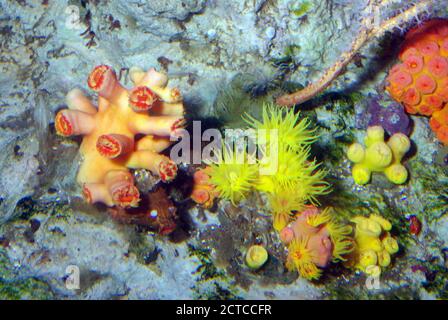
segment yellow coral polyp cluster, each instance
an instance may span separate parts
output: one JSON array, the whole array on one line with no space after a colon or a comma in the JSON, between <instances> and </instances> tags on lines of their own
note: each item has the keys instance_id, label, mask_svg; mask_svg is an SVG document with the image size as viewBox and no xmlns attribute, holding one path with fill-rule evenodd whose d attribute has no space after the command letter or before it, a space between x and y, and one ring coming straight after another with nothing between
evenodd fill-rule
<instances>
[{"instance_id":1,"label":"yellow coral polyp cluster","mask_svg":"<svg viewBox=\"0 0 448 320\"><path fill-rule=\"evenodd\" d=\"M390 231L392 227L391 223L381 216L372 214L368 217L358 216L350 220L355 223L355 230L354 237L355 245L350 264L357 269L370 274L374 273L377 275L381 272L381 268L389 266L391 262L391 256L395 254L399 251L399 247L397 241L391 236Z\"/></svg>"},{"instance_id":2,"label":"yellow coral polyp cluster","mask_svg":"<svg viewBox=\"0 0 448 320\"><path fill-rule=\"evenodd\" d=\"M277 107L275 105L265 104L263 107L262 118L262 122L247 114L243 118L250 128L255 129L258 133L260 137L260 143L269 147L273 139L275 143L278 143L278 149L289 149L298 151L304 146L309 145L317 140L318 136L315 134L315 130L310 129L311 122L306 118L300 120L300 113L290 110L284 113Z\"/></svg>"},{"instance_id":3,"label":"yellow coral polyp cluster","mask_svg":"<svg viewBox=\"0 0 448 320\"><path fill-rule=\"evenodd\" d=\"M210 177L210 183L221 197L230 200L235 206L240 200L244 199L252 187L257 176L258 167L254 159L250 159L245 150L240 151L236 149L230 150L224 146L223 147L222 153L217 163L211 162L208 170Z\"/></svg>"},{"instance_id":4,"label":"yellow coral polyp cluster","mask_svg":"<svg viewBox=\"0 0 448 320\"><path fill-rule=\"evenodd\" d=\"M358 143L354 143L348 148L347 155L350 161L355 163L352 169L352 175L355 183L362 185L367 184L371 178L372 172L383 172L390 181L395 184L401 184L405 183L408 177L408 171L401 163L403 157L409 150L411 145L408 137L401 133L397 133L391 136L387 143L385 142L384 129L379 126L372 126L367 129L367 133L365 139L365 147Z\"/></svg>"},{"instance_id":5,"label":"yellow coral polyp cluster","mask_svg":"<svg viewBox=\"0 0 448 320\"><path fill-rule=\"evenodd\" d=\"M248 124L250 129L254 130L257 135L256 143L262 156L258 159L252 159L252 164L247 161L249 157L244 150L234 150L234 157L240 159L246 159L246 162L236 161L226 154L226 147L224 147L223 160L229 160L210 165L210 181L222 198L230 199L234 205L252 190L256 190L267 193L274 218L274 225L276 230L280 230L290 222L292 212L302 210L307 202L317 204L317 196L329 192L329 185L323 180L327 172L321 170L315 160L310 160L310 144L316 140L317 136L314 130L309 129L310 123L308 119L299 120L299 114L294 113L292 109L286 111L272 105L263 105L262 122L246 115L245 120Z\"/></svg>"},{"instance_id":6,"label":"yellow coral polyp cluster","mask_svg":"<svg viewBox=\"0 0 448 320\"><path fill-rule=\"evenodd\" d=\"M170 139L184 124L184 108L179 89L167 87L168 77L152 68L146 72L136 68L130 70L131 79L134 85L133 89L126 89L119 82L111 66L99 65L90 73L87 85L98 94L97 108L78 88L67 93L67 108L58 112L55 119L56 132L61 136L83 135L80 150L82 161L77 178L78 183L83 187L83 194L89 203L101 202L109 206L136 207L141 197L129 169L143 168L149 170L163 181L168 182L176 176L177 166L171 159L160 153L171 145ZM140 137L137 141L136 136Z\"/></svg>"}]
</instances>

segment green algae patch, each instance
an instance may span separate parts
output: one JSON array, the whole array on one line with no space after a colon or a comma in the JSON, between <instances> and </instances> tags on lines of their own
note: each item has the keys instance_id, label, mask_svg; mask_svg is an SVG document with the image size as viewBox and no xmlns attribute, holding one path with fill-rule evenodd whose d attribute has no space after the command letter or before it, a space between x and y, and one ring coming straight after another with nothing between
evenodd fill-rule
<instances>
[{"instance_id":1,"label":"green algae patch","mask_svg":"<svg viewBox=\"0 0 448 320\"><path fill-rule=\"evenodd\" d=\"M243 299L235 293L236 289L229 285L224 272L218 269L214 264L210 256L210 250L196 247L191 244L188 244L188 252L190 257L196 257L199 261L199 265L193 274L197 275L197 285L192 288L194 292L194 299L219 300L238 300Z\"/></svg>"},{"instance_id":2,"label":"green algae patch","mask_svg":"<svg viewBox=\"0 0 448 320\"><path fill-rule=\"evenodd\" d=\"M0 300L46 300L54 298L49 286L44 282L34 278L26 278L22 279L18 278L15 271L4 250L0 250Z\"/></svg>"},{"instance_id":3,"label":"green algae patch","mask_svg":"<svg viewBox=\"0 0 448 320\"><path fill-rule=\"evenodd\" d=\"M43 282L33 278L29 278L27 279L18 281L8 282L0 280L0 300L46 300L53 299L53 295L48 285Z\"/></svg>"},{"instance_id":4,"label":"green algae patch","mask_svg":"<svg viewBox=\"0 0 448 320\"><path fill-rule=\"evenodd\" d=\"M293 15L299 18L303 17L304 16L312 10L313 6L312 2L310 1L299 1L291 6L290 11Z\"/></svg>"}]
</instances>

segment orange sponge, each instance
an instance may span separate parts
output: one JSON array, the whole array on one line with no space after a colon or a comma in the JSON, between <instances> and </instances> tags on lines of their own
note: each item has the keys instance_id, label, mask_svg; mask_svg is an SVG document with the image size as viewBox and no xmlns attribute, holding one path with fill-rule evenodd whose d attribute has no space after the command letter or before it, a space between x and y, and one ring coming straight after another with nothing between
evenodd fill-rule
<instances>
[{"instance_id":1,"label":"orange sponge","mask_svg":"<svg viewBox=\"0 0 448 320\"><path fill-rule=\"evenodd\" d=\"M396 65L391 69L387 79L387 83L386 89L394 99L404 104L406 111L411 114L418 114L428 116L433 116L437 111L437 119L431 120L431 126L440 140L446 144L448 140L445 128L448 124L444 115L448 113L448 20L442 19L433 19L426 22L422 25L409 31L407 34L399 55L400 63ZM444 107L447 111L441 111Z\"/></svg>"}]
</instances>

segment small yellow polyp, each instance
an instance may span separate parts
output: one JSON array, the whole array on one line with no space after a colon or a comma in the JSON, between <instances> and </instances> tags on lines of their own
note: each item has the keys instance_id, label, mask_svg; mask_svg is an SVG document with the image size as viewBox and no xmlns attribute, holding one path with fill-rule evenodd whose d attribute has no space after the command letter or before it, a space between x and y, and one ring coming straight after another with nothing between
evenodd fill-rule
<instances>
[{"instance_id":1,"label":"small yellow polyp","mask_svg":"<svg viewBox=\"0 0 448 320\"><path fill-rule=\"evenodd\" d=\"M246 262L249 268L254 269L258 269L264 265L268 258L268 253L266 249L263 246L259 245L254 245L249 248L249 249L246 254Z\"/></svg>"}]
</instances>

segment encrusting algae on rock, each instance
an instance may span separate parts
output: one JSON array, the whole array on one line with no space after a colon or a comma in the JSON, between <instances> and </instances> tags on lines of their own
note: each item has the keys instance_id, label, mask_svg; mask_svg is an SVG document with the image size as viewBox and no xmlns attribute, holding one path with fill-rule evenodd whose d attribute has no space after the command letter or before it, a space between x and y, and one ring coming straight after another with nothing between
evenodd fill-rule
<instances>
[{"instance_id":1,"label":"encrusting algae on rock","mask_svg":"<svg viewBox=\"0 0 448 320\"><path fill-rule=\"evenodd\" d=\"M409 138L405 135L401 133L395 133L386 144L384 129L379 126L372 126L367 129L365 140L365 147L358 143L354 143L348 148L347 155L349 160L355 163L352 169L352 175L355 183L362 185L367 184L370 180L373 172L383 172L390 181L395 184L402 184L406 182L408 177L408 172L405 166L401 164L402 159L409 150L411 146Z\"/></svg>"}]
</instances>

